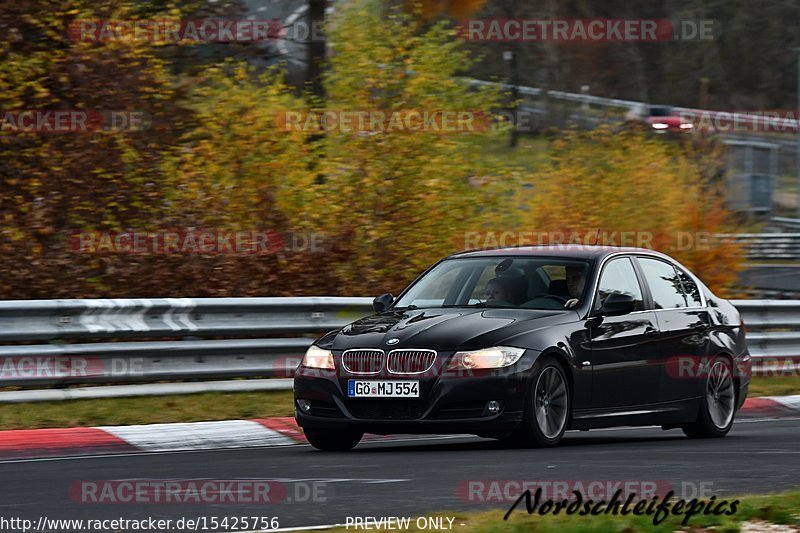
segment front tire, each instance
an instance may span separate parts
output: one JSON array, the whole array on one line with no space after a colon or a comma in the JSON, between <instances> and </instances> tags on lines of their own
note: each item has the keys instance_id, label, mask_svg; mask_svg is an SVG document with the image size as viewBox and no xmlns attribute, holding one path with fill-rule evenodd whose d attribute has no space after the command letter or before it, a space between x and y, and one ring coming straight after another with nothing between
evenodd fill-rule
<instances>
[{"instance_id":1,"label":"front tire","mask_svg":"<svg viewBox=\"0 0 800 533\"><path fill-rule=\"evenodd\" d=\"M550 357L545 357L540 360L540 368L533 377L526 401L522 425L513 437L514 441L535 447L549 447L556 446L561 441L569 421L571 408L569 383L563 370L556 360Z\"/></svg>"},{"instance_id":2,"label":"front tire","mask_svg":"<svg viewBox=\"0 0 800 533\"><path fill-rule=\"evenodd\" d=\"M360 441L363 436L363 433L348 431L324 430L304 429L304 433L308 441L313 447L323 451L348 451L354 448Z\"/></svg>"},{"instance_id":3,"label":"front tire","mask_svg":"<svg viewBox=\"0 0 800 533\"><path fill-rule=\"evenodd\" d=\"M736 398L734 382L731 369L731 364L726 357L718 357L711 362L698 416L696 422L682 426L683 431L689 438L717 438L724 437L731 429L735 413Z\"/></svg>"}]
</instances>

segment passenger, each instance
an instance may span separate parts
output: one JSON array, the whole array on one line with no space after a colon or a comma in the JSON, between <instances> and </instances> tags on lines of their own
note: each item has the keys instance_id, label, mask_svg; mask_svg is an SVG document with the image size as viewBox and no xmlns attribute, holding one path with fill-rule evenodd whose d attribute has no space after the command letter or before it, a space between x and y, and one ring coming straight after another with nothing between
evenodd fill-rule
<instances>
[{"instance_id":1,"label":"passenger","mask_svg":"<svg viewBox=\"0 0 800 533\"><path fill-rule=\"evenodd\" d=\"M493 278L487 283L486 290L487 301L497 301L510 303L518 306L524 301L527 295L527 282L523 276L504 276Z\"/></svg>"},{"instance_id":2,"label":"passenger","mask_svg":"<svg viewBox=\"0 0 800 533\"><path fill-rule=\"evenodd\" d=\"M486 297L488 302L499 301L510 302L510 296L508 292L508 287L504 285L503 281L499 278L493 278L486 284Z\"/></svg>"}]
</instances>

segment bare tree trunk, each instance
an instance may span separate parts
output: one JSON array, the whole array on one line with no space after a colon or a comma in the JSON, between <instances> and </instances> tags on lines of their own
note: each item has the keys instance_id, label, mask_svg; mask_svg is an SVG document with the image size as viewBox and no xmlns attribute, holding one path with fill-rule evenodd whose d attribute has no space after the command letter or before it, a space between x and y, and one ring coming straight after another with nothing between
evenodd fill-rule
<instances>
[{"instance_id":1,"label":"bare tree trunk","mask_svg":"<svg viewBox=\"0 0 800 533\"><path fill-rule=\"evenodd\" d=\"M627 49L628 55L631 59L633 78L636 89L636 98L645 102L649 102L649 94L647 82L647 77L645 71L644 61L642 57L638 43L633 42L631 43L622 43Z\"/></svg>"},{"instance_id":2,"label":"bare tree trunk","mask_svg":"<svg viewBox=\"0 0 800 533\"><path fill-rule=\"evenodd\" d=\"M307 51L307 59L306 84L310 87L312 94L320 100L324 100L324 86L322 80L322 71L326 57L326 42L321 39L312 38L322 34L322 30L325 20L325 9L327 4L327 0L309 0L308 20L311 30L310 34L309 45Z\"/></svg>"},{"instance_id":3,"label":"bare tree trunk","mask_svg":"<svg viewBox=\"0 0 800 533\"><path fill-rule=\"evenodd\" d=\"M309 35L309 42L307 52L307 67L305 81L306 87L310 88L313 100L313 105L324 105L325 91L322 76L326 58L326 40L318 38L323 35L327 0L309 0L308 18L310 30ZM309 171L316 173L315 183L322 184L325 180L324 175L318 171L318 166L312 157L309 163ZM324 134L310 135L307 141L316 142L322 140Z\"/></svg>"}]
</instances>

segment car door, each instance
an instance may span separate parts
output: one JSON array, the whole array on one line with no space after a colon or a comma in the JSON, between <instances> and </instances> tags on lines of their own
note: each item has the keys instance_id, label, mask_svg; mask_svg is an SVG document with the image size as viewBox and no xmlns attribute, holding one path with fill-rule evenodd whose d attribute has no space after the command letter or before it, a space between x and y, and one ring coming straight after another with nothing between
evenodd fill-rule
<instances>
[{"instance_id":1,"label":"car door","mask_svg":"<svg viewBox=\"0 0 800 533\"><path fill-rule=\"evenodd\" d=\"M640 256L636 258L649 291L653 309L656 315L659 331L660 365L662 369L659 401L669 402L697 397L701 394L704 374L704 359L707 354L710 318L697 285L688 274L670 262L659 258Z\"/></svg>"},{"instance_id":2,"label":"car door","mask_svg":"<svg viewBox=\"0 0 800 533\"><path fill-rule=\"evenodd\" d=\"M653 403L657 401L660 379L658 366L652 364L653 354L658 352L657 342L658 330L654 311L645 309L643 291L631 258L624 255L607 261L600 274L597 291L594 297L593 318L589 320L592 376L592 408L613 408ZM634 312L619 316L601 316L598 311L606 297L612 293L632 295L636 303Z\"/></svg>"}]
</instances>

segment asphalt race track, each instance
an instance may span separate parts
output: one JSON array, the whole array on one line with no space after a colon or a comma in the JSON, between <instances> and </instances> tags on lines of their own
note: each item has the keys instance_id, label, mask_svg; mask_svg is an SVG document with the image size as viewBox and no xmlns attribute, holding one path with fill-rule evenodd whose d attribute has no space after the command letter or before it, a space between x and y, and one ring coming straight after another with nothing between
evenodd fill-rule
<instances>
[{"instance_id":1,"label":"asphalt race track","mask_svg":"<svg viewBox=\"0 0 800 533\"><path fill-rule=\"evenodd\" d=\"M740 420L726 438L719 440L688 440L677 430L665 432L658 428L597 430L569 433L560 447L546 450L505 448L494 441L461 437L361 444L351 453L319 453L306 444L271 448L6 461L0 464L0 515L34 519L46 518L173 518L207 516L278 516L281 528L344 523L347 516L413 516L450 509L489 509L489 504L469 500L456 490L470 480L652 480L678 487L702 487L720 498L744 493L769 492L800 488L800 445L800 419ZM168 503L82 503L68 492L78 482L88 480L127 480L140 479L198 480L269 479L285 483L287 499L300 501L252 504ZM314 486L320 489L314 502L307 489ZM507 509L509 504L496 504L492 506Z\"/></svg>"}]
</instances>

